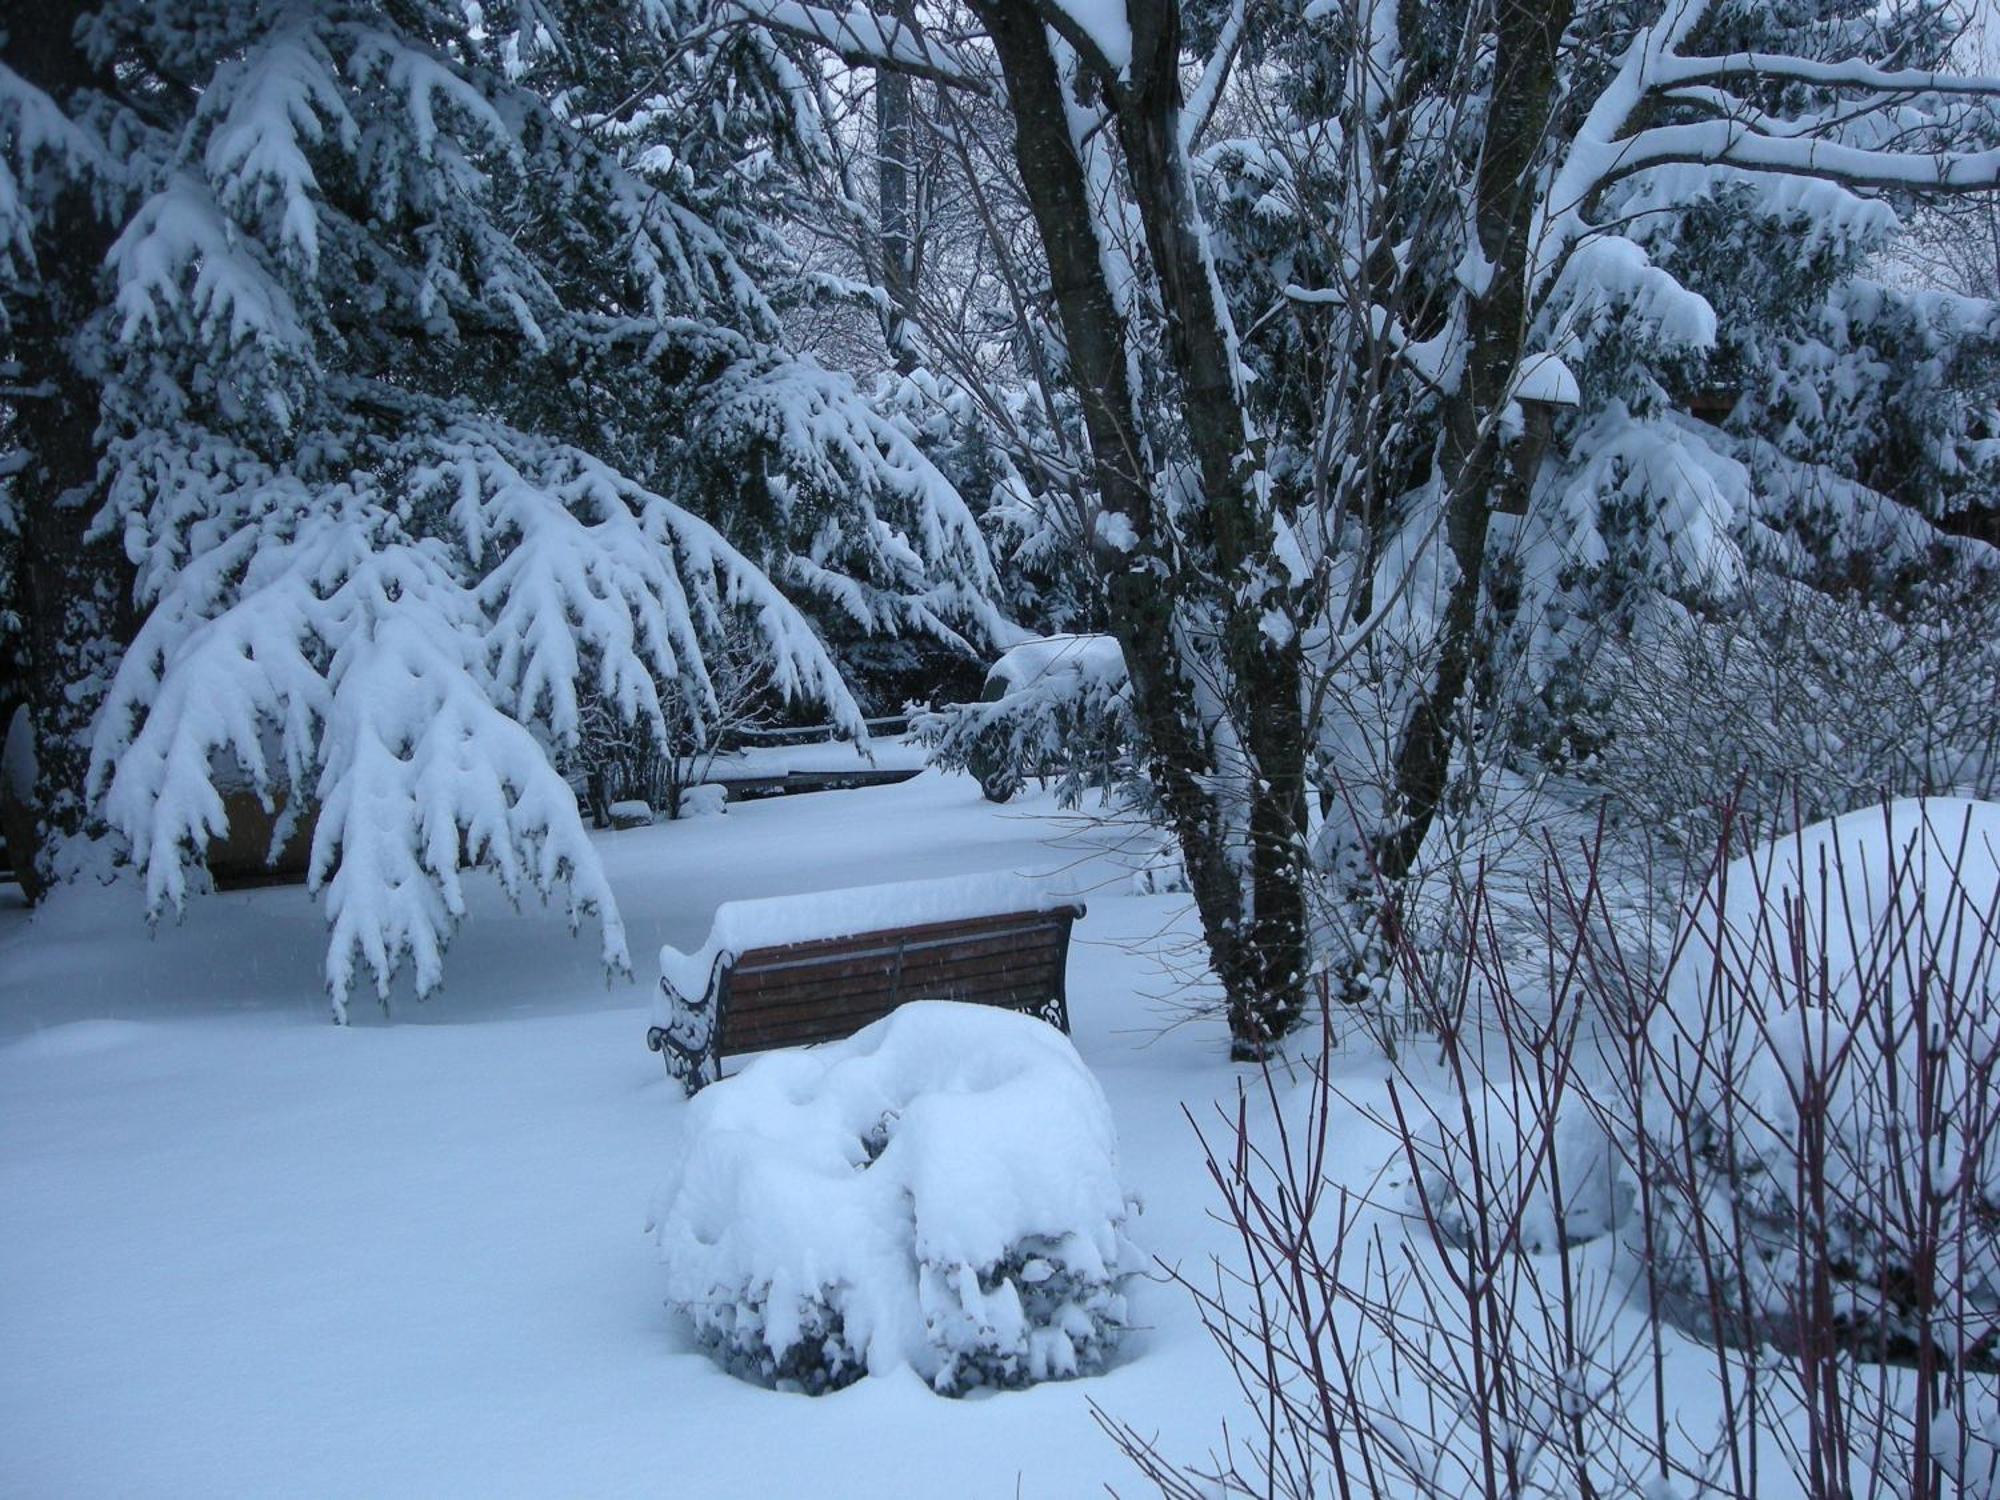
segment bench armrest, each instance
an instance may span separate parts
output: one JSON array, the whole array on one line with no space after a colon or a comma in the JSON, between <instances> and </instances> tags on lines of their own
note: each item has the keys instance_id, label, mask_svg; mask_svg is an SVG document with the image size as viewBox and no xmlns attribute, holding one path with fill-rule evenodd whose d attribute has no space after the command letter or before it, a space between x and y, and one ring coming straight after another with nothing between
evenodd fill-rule
<instances>
[{"instance_id":1,"label":"bench armrest","mask_svg":"<svg viewBox=\"0 0 2000 1500\"><path fill-rule=\"evenodd\" d=\"M669 1075L681 1080L690 1097L714 1078L718 1068L717 1044L721 1034L723 1010L726 1004L726 979L737 955L725 950L716 955L703 993L697 996L685 996L663 975L659 981L665 1002L665 1024L651 1026L646 1034L649 1049L662 1055Z\"/></svg>"}]
</instances>

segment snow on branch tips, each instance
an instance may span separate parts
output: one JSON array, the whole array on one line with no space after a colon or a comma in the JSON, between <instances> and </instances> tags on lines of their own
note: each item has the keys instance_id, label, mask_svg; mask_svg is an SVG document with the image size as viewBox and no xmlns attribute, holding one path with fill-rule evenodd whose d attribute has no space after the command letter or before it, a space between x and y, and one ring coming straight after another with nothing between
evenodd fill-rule
<instances>
[{"instance_id":1,"label":"snow on branch tips","mask_svg":"<svg viewBox=\"0 0 2000 1500\"><path fill-rule=\"evenodd\" d=\"M563 892L573 917L598 915L607 967L629 966L616 904L552 750L578 743L582 692L666 741L660 694L670 688L703 719L715 710L706 658L731 625L748 626L779 693L822 703L848 734L866 738L860 711L812 626L769 578L706 523L586 453L491 422L463 417L414 436L347 449L363 478L330 488L245 466L253 483L234 495L208 466L183 464L183 475L209 475L206 514L238 514L243 524L178 567L149 575L159 595L115 679L94 747L93 772L109 823L129 843L153 915L185 903L188 867L227 825L219 783L233 761L268 807L275 789L318 804L310 883L325 891L333 933L325 972L337 1013L364 963L382 995L407 959L420 995L438 986L445 944L467 908L462 871L486 869L510 899ZM178 536L173 520L136 512L127 519L128 546L143 556L153 535Z\"/></svg>"},{"instance_id":2,"label":"snow on branch tips","mask_svg":"<svg viewBox=\"0 0 2000 1500\"><path fill-rule=\"evenodd\" d=\"M786 0L730 0L724 8L753 23L824 47L845 62L856 67L879 67L982 94L988 91L977 66L909 21L856 5L843 10Z\"/></svg>"},{"instance_id":3,"label":"snow on branch tips","mask_svg":"<svg viewBox=\"0 0 2000 1500\"><path fill-rule=\"evenodd\" d=\"M1701 34L1710 7L1690 0L1672 5L1637 34L1564 153L1543 204L1544 221L1555 233L1539 236L1536 281L1545 279L1587 232L1585 218L1602 189L1639 174L1677 165L1698 170L1677 180L1684 193L1710 191L1721 174L1773 175L1838 184L1863 194L1913 192L1930 195L1990 192L2000 188L2000 149L1990 148L2000 78L1878 66L1863 58L1826 60L1777 52L1737 51L1713 56L1683 55ZM1985 125L1968 137L1969 110ZM1775 98L1786 101L1776 112L1764 106Z\"/></svg>"},{"instance_id":4,"label":"snow on branch tips","mask_svg":"<svg viewBox=\"0 0 2000 1500\"><path fill-rule=\"evenodd\" d=\"M783 344L802 271L778 224L827 142L822 101L758 25L792 29L943 81L979 88L979 68L903 19L779 0L728 0L732 46L705 5L549 3L504 13L433 0L396 7L108 2L97 22L110 65L56 25L0 65L0 293L6 307L63 310L37 390L76 387L79 441L36 461L68 476L29 502L104 487L76 552L101 551L104 598L129 587L138 628L88 664L47 672L30 701L76 701L74 798L127 844L152 918L183 906L246 791L291 832L311 822L310 877L333 926L325 973L337 1011L364 971L385 996L407 964L419 995L434 989L475 868L517 902L533 894L599 918L605 963L625 967L626 939L572 790L593 768L586 720L660 749L678 735L710 743L725 711L719 653L864 740L862 711L823 635L1004 636L996 574L975 516L888 400ZM21 422L5 434L34 449L42 435Z\"/></svg>"},{"instance_id":5,"label":"snow on branch tips","mask_svg":"<svg viewBox=\"0 0 2000 1500\"><path fill-rule=\"evenodd\" d=\"M379 552L331 603L361 626L333 655L334 696L323 752L322 809L312 848L312 884L324 888L333 929L325 975L337 1014L343 1014L357 957L365 960L385 1001L391 978L407 955L421 995L441 982L443 945L466 910L460 860L491 870L510 898L567 887L572 927L582 912L599 913L605 966L623 972L630 968L624 933L608 883L581 823L574 794L525 727L492 706L466 653L467 621L448 618L465 597L444 590L437 609L425 609L421 589L429 558ZM405 588L396 604L381 610L398 584Z\"/></svg>"}]
</instances>

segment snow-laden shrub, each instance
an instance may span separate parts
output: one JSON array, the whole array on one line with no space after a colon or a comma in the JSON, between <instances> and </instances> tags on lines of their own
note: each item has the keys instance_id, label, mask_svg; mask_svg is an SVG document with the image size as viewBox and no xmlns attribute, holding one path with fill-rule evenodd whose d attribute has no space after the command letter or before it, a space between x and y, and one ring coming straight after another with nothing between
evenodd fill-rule
<instances>
[{"instance_id":1,"label":"snow-laden shrub","mask_svg":"<svg viewBox=\"0 0 2000 1500\"><path fill-rule=\"evenodd\" d=\"M1587 783L1606 790L1628 814L1698 852L1713 847L1717 792L1738 785L1729 807L1735 833L1753 838L1894 797L1934 794L1992 797L2000 789L2000 575L1950 566L1892 599L1860 588L1829 594L1798 584L1773 581L1745 591L1727 613L1702 614L1659 600L1550 690L1563 703L1567 749Z\"/></svg>"},{"instance_id":2,"label":"snow-laden shrub","mask_svg":"<svg viewBox=\"0 0 2000 1500\"><path fill-rule=\"evenodd\" d=\"M1991 1369L2000 1361L2000 899L2000 804L1951 799L1901 801L1815 825L1728 865L1690 915L1650 1036L1654 1081L1642 1113L1657 1221L1649 1225L1656 1268L1679 1320L1743 1344L1829 1339L1867 1359Z\"/></svg>"},{"instance_id":3,"label":"snow-laden shrub","mask_svg":"<svg viewBox=\"0 0 2000 1500\"><path fill-rule=\"evenodd\" d=\"M1128 676L1117 640L1105 635L1065 635L1029 640L1007 651L989 672L982 702L951 705L917 717L911 725L915 737L930 749L932 763L948 770L966 770L976 777L988 799L1005 802L1030 778L1054 779L1060 800L1071 806L1090 788L1136 790L1139 779L1133 752L1138 740Z\"/></svg>"},{"instance_id":4,"label":"snow-laden shrub","mask_svg":"<svg viewBox=\"0 0 2000 1500\"><path fill-rule=\"evenodd\" d=\"M1126 1326L1122 1284L1138 1263L1124 1230L1130 1207L1119 1182L1115 1133L1105 1097L1065 1036L1039 1020L996 1008L930 1000L909 1004L845 1042L767 1055L692 1100L681 1155L654 1217L668 1279L668 1298L727 1368L762 1382L819 1393L906 1364L947 1395L980 1386L1013 1387L1101 1370Z\"/></svg>"},{"instance_id":5,"label":"snow-laden shrub","mask_svg":"<svg viewBox=\"0 0 2000 1500\"><path fill-rule=\"evenodd\" d=\"M1461 1247L1484 1234L1493 1241L1513 1234L1524 1252L1539 1255L1593 1241L1616 1227L1629 1209L1632 1189L1620 1179L1618 1152L1593 1111L1580 1096L1566 1096L1566 1083L1549 1093L1536 1091L1530 1080L1518 1073L1469 1088L1453 1102L1458 1108L1407 1113L1402 1145L1410 1177L1404 1188L1405 1211L1426 1221L1441 1239ZM1490 1064L1500 1072L1498 1058L1481 1061L1480 1071Z\"/></svg>"}]
</instances>

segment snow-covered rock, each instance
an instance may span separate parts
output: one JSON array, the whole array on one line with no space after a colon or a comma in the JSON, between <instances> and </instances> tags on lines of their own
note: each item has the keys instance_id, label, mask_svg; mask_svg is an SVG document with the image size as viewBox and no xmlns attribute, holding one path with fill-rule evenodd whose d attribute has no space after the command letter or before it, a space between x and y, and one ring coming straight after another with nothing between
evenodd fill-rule
<instances>
[{"instance_id":1,"label":"snow-covered rock","mask_svg":"<svg viewBox=\"0 0 2000 1500\"><path fill-rule=\"evenodd\" d=\"M760 1381L817 1393L907 1365L943 1394L984 1386L1013 1387L1101 1370L1126 1326L1121 1284L1139 1265L1124 1231L1131 1207L1120 1184L1115 1129L1102 1091L1062 1033L1035 1019L991 1007L930 1000L909 1004L843 1043L767 1055L690 1103L685 1138L654 1215L672 1304L691 1318L697 1337L731 1369Z\"/></svg>"}]
</instances>

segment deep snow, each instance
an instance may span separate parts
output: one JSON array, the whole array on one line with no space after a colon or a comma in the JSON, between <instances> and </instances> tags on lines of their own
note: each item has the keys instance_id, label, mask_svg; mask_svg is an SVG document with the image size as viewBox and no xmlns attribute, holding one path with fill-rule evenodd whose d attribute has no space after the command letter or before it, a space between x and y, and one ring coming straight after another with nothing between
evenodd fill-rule
<instances>
[{"instance_id":1,"label":"deep snow","mask_svg":"<svg viewBox=\"0 0 2000 1500\"><path fill-rule=\"evenodd\" d=\"M820 1398L770 1391L723 1373L666 1306L670 1280L644 1225L680 1151L690 1108L642 1041L656 973L608 985L555 913L507 914L495 888L471 891L475 919L457 937L447 990L422 1005L399 993L396 1025L360 1004L349 1028L329 1026L318 984L324 927L301 890L282 888L207 898L149 943L130 892L72 891L35 917L0 908L0 1496L1077 1496L1148 1488L1095 1423L1092 1402L1179 1462L1198 1462L1253 1421L1185 1290L1156 1280L1130 1287L1132 1331L1103 1375L956 1401L935 1395L908 1365ZM1242 1251L1210 1215L1217 1203L1187 1115L1227 1146L1214 1108L1250 1083L1249 1126L1270 1144L1264 1082L1229 1064L1220 1017L1189 1015L1196 947L1185 896L1130 894L1157 849L1147 834L1061 815L1046 795L1001 808L966 778L930 772L899 785L740 805L725 816L596 836L637 950L699 944L720 902L891 881L1006 871L1087 900L1068 970L1076 1049L1101 1086L1117 1134L1119 1181L1143 1204L1130 1238L1204 1286ZM1391 1131L1390 1064L1364 1041L1333 1054L1327 1194L1366 1198L1350 1242L1433 1264L1436 1250L1404 1240L1411 1189ZM1598 1356L1619 1363L1646 1343L1643 1302L1614 1234L1580 1247L1571 1263ZM1658 1345L1674 1432L1704 1444L1724 1415L1713 1353L1668 1330ZM1460 1119L1433 1049L1409 1046L1397 1074L1426 1119ZM1283 1064L1271 1080L1287 1118L1298 1123L1313 1092L1308 1072ZM1554 1286L1554 1255L1538 1250L1520 1285ZM1758 1492L1774 1500L1800 1491L1773 1461ZM1399 1397L1422 1423L1425 1392Z\"/></svg>"},{"instance_id":2,"label":"deep snow","mask_svg":"<svg viewBox=\"0 0 2000 1500\"><path fill-rule=\"evenodd\" d=\"M131 892L76 893L36 917L0 910L0 1491L25 1495L1081 1495L1136 1478L1090 1417L1092 1398L1191 1455L1206 1451L1235 1403L1228 1376L1179 1291L1142 1284L1134 1294L1135 1331L1109 1375L964 1402L935 1397L908 1371L818 1399L759 1390L717 1370L664 1308L665 1276L643 1228L687 1106L642 1042L655 974L605 986L589 934L574 942L555 912L508 913L496 890L475 891L440 994L421 1004L399 993L395 1025L357 997L351 1027L330 1026L319 984L323 919L298 887L209 896L149 942ZM1198 1262L1219 1245L1199 1158L1180 1110L1234 1089L1219 1020L1182 1024L1155 996L1185 993L1177 967L1146 955L1186 939L1185 896L1132 896L1117 832L1085 829L1043 801L997 809L967 779L930 773L899 786L736 805L726 817L597 836L637 952L700 944L719 901L887 880L1012 870L1085 895L1068 981L1079 1049L1111 1100L1127 1183L1145 1202L1133 1232L1148 1249Z\"/></svg>"}]
</instances>

